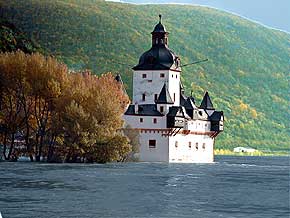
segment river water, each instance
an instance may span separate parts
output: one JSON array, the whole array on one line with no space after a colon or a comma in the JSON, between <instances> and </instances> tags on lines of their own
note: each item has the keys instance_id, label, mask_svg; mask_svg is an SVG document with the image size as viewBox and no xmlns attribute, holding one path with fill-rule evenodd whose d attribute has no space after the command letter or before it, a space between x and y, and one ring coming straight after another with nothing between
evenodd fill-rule
<instances>
[{"instance_id":1,"label":"river water","mask_svg":"<svg viewBox=\"0 0 290 218\"><path fill-rule=\"evenodd\" d=\"M235 157L217 156L215 164L174 164L140 163L107 164L103 165L95 164L67 164L9 163L4 162L0 163L0 209L3 218L95 218L102 217L173 218L217 218L221 217L238 218L289 218L289 157Z\"/></svg>"}]
</instances>

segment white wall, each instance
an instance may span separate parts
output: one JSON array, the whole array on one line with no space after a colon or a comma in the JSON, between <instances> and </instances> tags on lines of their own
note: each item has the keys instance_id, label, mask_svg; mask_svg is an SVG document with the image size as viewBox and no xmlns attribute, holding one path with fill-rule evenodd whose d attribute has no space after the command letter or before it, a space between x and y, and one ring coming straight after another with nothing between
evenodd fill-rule
<instances>
[{"instance_id":1,"label":"white wall","mask_svg":"<svg viewBox=\"0 0 290 218\"><path fill-rule=\"evenodd\" d=\"M160 95L159 94L164 84L168 79L168 71L134 71L133 76L133 99L132 103L135 104L135 103L140 104L154 104L154 95L156 94ZM142 101L142 94L145 93L146 97L145 101ZM165 74L165 78L161 78L160 75L161 73ZM146 78L142 78L142 74L146 74Z\"/></svg>"},{"instance_id":2,"label":"white wall","mask_svg":"<svg viewBox=\"0 0 290 218\"><path fill-rule=\"evenodd\" d=\"M180 106L180 72L171 71L170 69L169 74L169 76L168 89L173 101L174 95L175 92L175 97L174 106Z\"/></svg>"},{"instance_id":3,"label":"white wall","mask_svg":"<svg viewBox=\"0 0 290 218\"><path fill-rule=\"evenodd\" d=\"M178 106L180 103L180 86L179 88L180 80L180 72L177 72L169 70L164 70L162 71L134 71L133 76L133 98L132 103L135 104L135 103L140 104L154 104L154 96L155 94L159 95L162 88L165 82L166 82L172 100L174 100L174 92L175 94L175 101L174 105ZM142 94L145 93L146 95L145 101L142 100ZM142 74L146 74L146 78L142 78ZM163 78L160 77L160 74L164 74Z\"/></svg>"},{"instance_id":4,"label":"white wall","mask_svg":"<svg viewBox=\"0 0 290 218\"><path fill-rule=\"evenodd\" d=\"M214 160L213 149L214 143L214 139L213 139L206 135L194 135L190 134L186 135L180 134L175 135L177 136L173 136L169 138L169 162L192 163L212 163ZM175 146L176 141L178 141L178 143L177 147ZM196 143L198 143L198 149L196 149ZM191 142L191 149L189 146L189 142ZM203 149L203 144L205 144L205 149Z\"/></svg>"},{"instance_id":5,"label":"white wall","mask_svg":"<svg viewBox=\"0 0 290 218\"><path fill-rule=\"evenodd\" d=\"M211 126L211 122L210 121L198 120L190 120L186 122L186 124L185 129L188 130L195 132L206 132L210 131Z\"/></svg>"},{"instance_id":6,"label":"white wall","mask_svg":"<svg viewBox=\"0 0 290 218\"><path fill-rule=\"evenodd\" d=\"M147 162L168 162L168 157L169 159L168 152L169 154L168 147L168 137L164 136L162 136L162 132L157 133L157 131L150 131L152 132L146 131L147 132L143 131L140 134L140 139L139 137L140 145L140 161ZM154 148L149 148L149 140L156 140L156 147Z\"/></svg>"}]
</instances>

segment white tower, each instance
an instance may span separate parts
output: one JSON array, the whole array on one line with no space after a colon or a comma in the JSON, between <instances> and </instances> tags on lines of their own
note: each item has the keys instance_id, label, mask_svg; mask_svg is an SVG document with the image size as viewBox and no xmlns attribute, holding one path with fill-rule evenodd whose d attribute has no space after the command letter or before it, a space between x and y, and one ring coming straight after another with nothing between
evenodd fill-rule
<instances>
[{"instance_id":1,"label":"white tower","mask_svg":"<svg viewBox=\"0 0 290 218\"><path fill-rule=\"evenodd\" d=\"M213 153L214 139L222 129L223 112L215 111L207 91L200 107L195 106L194 97L185 97L180 79L181 74L180 59L168 47L168 33L161 22L161 15L159 15L159 22L151 33L152 35L152 47L141 56L138 64L133 69L133 96L132 103L128 108L124 116L126 123L140 132L140 161L181 162L213 162Z\"/></svg>"}]
</instances>

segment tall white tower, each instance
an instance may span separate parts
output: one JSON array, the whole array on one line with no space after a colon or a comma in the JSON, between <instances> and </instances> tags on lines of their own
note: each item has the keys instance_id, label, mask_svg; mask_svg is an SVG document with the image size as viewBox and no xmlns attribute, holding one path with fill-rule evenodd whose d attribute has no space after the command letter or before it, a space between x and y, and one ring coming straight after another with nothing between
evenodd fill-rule
<instances>
[{"instance_id":1,"label":"tall white tower","mask_svg":"<svg viewBox=\"0 0 290 218\"><path fill-rule=\"evenodd\" d=\"M168 36L169 34L164 27L161 22L161 14L159 22L155 27L152 33L152 45L151 49L147 51L140 57L139 64L132 69L134 70L133 77L133 103L138 104L154 104L158 98L162 88L165 85L169 93L174 105L180 105L180 75L181 77L180 61L179 57L174 54L168 47Z\"/></svg>"},{"instance_id":2,"label":"tall white tower","mask_svg":"<svg viewBox=\"0 0 290 218\"><path fill-rule=\"evenodd\" d=\"M150 49L142 54L137 65L133 69L133 96L132 103L124 114L124 118L127 124L140 133L140 161L175 162L201 162L206 163L213 162L214 158L213 151L215 138L223 129L223 113L215 110L207 91L200 106L196 106L194 98L185 96L180 79L181 73L180 60L168 46L168 33L161 22L161 15L159 15L159 22L151 33L152 35L152 45Z\"/></svg>"}]
</instances>

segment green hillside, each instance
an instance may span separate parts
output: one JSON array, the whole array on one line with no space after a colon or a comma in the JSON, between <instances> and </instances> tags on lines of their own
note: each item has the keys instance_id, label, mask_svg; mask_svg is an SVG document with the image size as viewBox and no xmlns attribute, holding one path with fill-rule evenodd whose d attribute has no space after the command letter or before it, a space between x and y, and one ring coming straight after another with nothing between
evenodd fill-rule
<instances>
[{"instance_id":1,"label":"green hillside","mask_svg":"<svg viewBox=\"0 0 290 218\"><path fill-rule=\"evenodd\" d=\"M13 23L33 39L38 41L42 47L48 49L50 53L62 60L73 69L88 68L99 74L107 71L116 72L121 72L128 86L129 94L131 89L131 71L130 66L137 64L139 56L146 50L150 48L151 42L150 32L158 21L158 14L163 14L163 22L169 32L169 47L179 55L183 65L197 60L208 58L208 62L183 68L183 79L187 92L190 93L191 87L198 103L201 99L204 91L208 90L217 109L224 111L226 117L225 130L218 138L216 145L220 148L231 148L237 146L251 146L263 150L289 150L288 111L288 87L290 35L279 31L269 29L236 16L223 12L205 7L174 5L133 5L92 0L60 0L56 1L44 0L0 0L1 10L1 16Z\"/></svg>"},{"instance_id":2,"label":"green hillside","mask_svg":"<svg viewBox=\"0 0 290 218\"><path fill-rule=\"evenodd\" d=\"M18 29L12 24L0 18L0 52L10 52L14 51L21 50L26 53L30 53L38 51L41 51L38 45L30 40L26 35L26 34L22 32Z\"/></svg>"}]
</instances>

